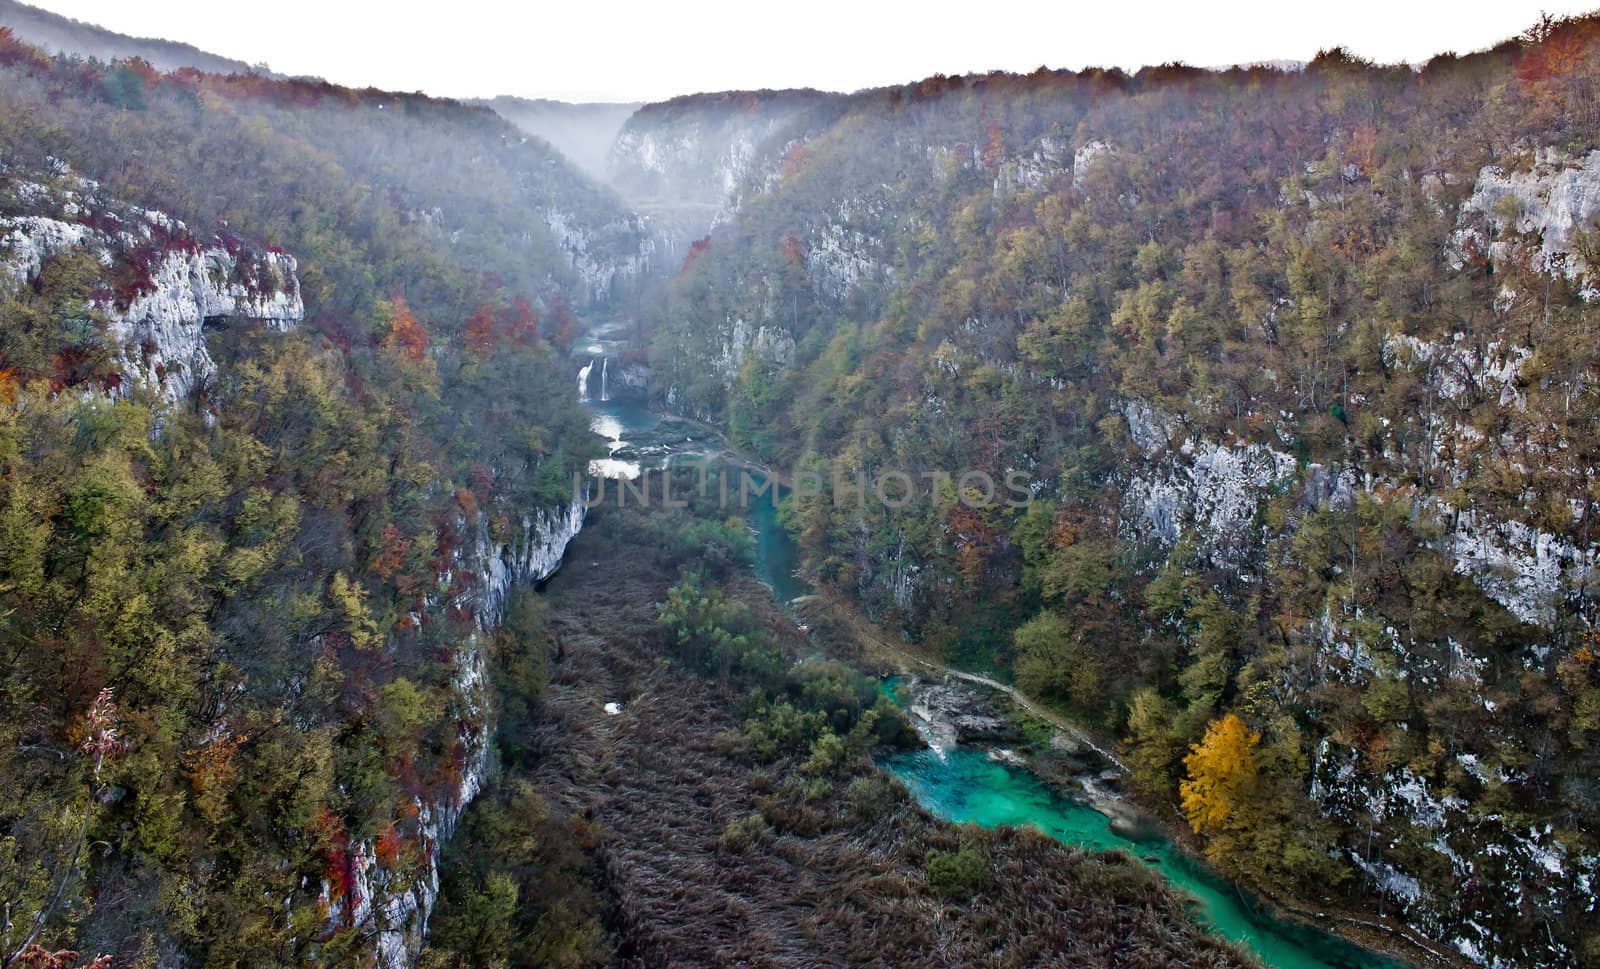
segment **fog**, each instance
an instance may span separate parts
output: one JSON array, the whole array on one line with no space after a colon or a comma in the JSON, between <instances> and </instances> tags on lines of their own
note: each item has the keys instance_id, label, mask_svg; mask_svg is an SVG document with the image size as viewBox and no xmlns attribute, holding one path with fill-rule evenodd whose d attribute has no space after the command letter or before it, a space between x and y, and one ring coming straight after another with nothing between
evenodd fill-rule
<instances>
[{"instance_id":1,"label":"fog","mask_svg":"<svg viewBox=\"0 0 1600 969\"><path fill-rule=\"evenodd\" d=\"M1320 48L1342 45L1377 61L1421 61L1440 51L1470 52L1516 34L1536 20L1543 9L1555 14L1583 12L1594 0L1425 0L1404 4L1371 0L1287 8L1273 0L1204 4L1164 0L1111 5L1028 0L988 6L932 0L863 3L844 0L761 6L730 0L685 4L614 0L577 4L512 4L467 0L445 5L409 0L381 4L284 0L255 11L211 0L36 0L51 10L137 36L161 36L246 62L267 62L279 72L322 76L338 83L461 97L508 95L576 101L654 101L681 94L736 89L808 87L840 91L908 82L938 73L1118 66L1130 69L1176 60L1205 67L1276 59L1309 60Z\"/></svg>"},{"instance_id":2,"label":"fog","mask_svg":"<svg viewBox=\"0 0 1600 969\"><path fill-rule=\"evenodd\" d=\"M548 100L534 100L502 96L482 102L524 131L544 139L589 176L601 181L607 180L607 157L612 143L626 121L640 105L636 103L571 103Z\"/></svg>"}]
</instances>

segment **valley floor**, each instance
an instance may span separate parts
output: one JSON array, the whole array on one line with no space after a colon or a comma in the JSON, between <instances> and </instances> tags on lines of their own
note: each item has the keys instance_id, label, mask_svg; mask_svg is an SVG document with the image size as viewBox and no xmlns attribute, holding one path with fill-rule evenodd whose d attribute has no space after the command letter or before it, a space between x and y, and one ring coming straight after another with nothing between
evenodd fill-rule
<instances>
[{"instance_id":1,"label":"valley floor","mask_svg":"<svg viewBox=\"0 0 1600 969\"><path fill-rule=\"evenodd\" d=\"M639 542L625 512L600 512L571 546L564 568L547 585L545 624L556 644L551 686L539 716L532 782L557 809L588 819L604 833L594 851L617 966L1234 966L1248 964L1234 949L1198 930L1178 900L1140 867L1119 855L1080 854L1031 831L969 832L931 818L864 759L832 779L828 788L800 793L797 757L763 765L730 750L725 737L740 726L734 698L669 659L655 616L679 570L660 550ZM926 861L930 850L956 851L976 839L992 870L992 882L968 900L951 900L931 890ZM728 579L726 592L753 610L790 659L812 651L803 632L775 606L766 588L741 569ZM729 838L729 832L751 817L753 839Z\"/></svg>"}]
</instances>

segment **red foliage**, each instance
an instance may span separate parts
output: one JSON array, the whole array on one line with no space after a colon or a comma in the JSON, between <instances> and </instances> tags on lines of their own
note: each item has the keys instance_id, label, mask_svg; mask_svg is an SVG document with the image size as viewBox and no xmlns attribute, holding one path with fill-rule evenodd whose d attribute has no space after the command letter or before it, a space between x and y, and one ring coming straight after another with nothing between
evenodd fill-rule
<instances>
[{"instance_id":1,"label":"red foliage","mask_svg":"<svg viewBox=\"0 0 1600 969\"><path fill-rule=\"evenodd\" d=\"M351 851L349 837L339 816L331 810L324 809L315 819L314 832L319 842L323 861L324 878L329 884L331 897L336 900L348 898L354 887L358 861Z\"/></svg>"},{"instance_id":2,"label":"red foliage","mask_svg":"<svg viewBox=\"0 0 1600 969\"><path fill-rule=\"evenodd\" d=\"M463 347L468 354L480 360L484 359L493 351L496 340L495 323L495 316L492 309L486 305L480 305L467 323L463 333Z\"/></svg>"},{"instance_id":3,"label":"red foliage","mask_svg":"<svg viewBox=\"0 0 1600 969\"><path fill-rule=\"evenodd\" d=\"M987 125L985 131L985 142L982 155L983 163L991 178L997 175L1001 163L1004 159L1005 148L1003 131L997 122L990 121Z\"/></svg>"},{"instance_id":4,"label":"red foliage","mask_svg":"<svg viewBox=\"0 0 1600 969\"><path fill-rule=\"evenodd\" d=\"M784 235L782 246L785 259L798 270L805 271L805 250L803 244L797 235L791 231Z\"/></svg>"},{"instance_id":5,"label":"red foliage","mask_svg":"<svg viewBox=\"0 0 1600 969\"><path fill-rule=\"evenodd\" d=\"M380 548L371 565L372 571L382 579L388 580L397 572L404 561L404 557L413 543L403 535L392 522L385 526L380 543Z\"/></svg>"},{"instance_id":6,"label":"red foliage","mask_svg":"<svg viewBox=\"0 0 1600 969\"><path fill-rule=\"evenodd\" d=\"M692 241L682 267L682 271L687 271L696 261L710 249L712 241L711 236L708 235L700 239Z\"/></svg>"},{"instance_id":7,"label":"red foliage","mask_svg":"<svg viewBox=\"0 0 1600 969\"><path fill-rule=\"evenodd\" d=\"M551 337L553 343L560 349L564 351L569 348L576 334L578 321L564 295L559 292L552 297L547 312L547 321L552 332Z\"/></svg>"},{"instance_id":8,"label":"red foliage","mask_svg":"<svg viewBox=\"0 0 1600 969\"><path fill-rule=\"evenodd\" d=\"M398 865L401 853L404 847L404 842L399 832L394 826L390 825L377 838L375 844L375 854L378 864L389 870L395 869Z\"/></svg>"},{"instance_id":9,"label":"red foliage","mask_svg":"<svg viewBox=\"0 0 1600 969\"><path fill-rule=\"evenodd\" d=\"M469 482L476 493L487 496L493 492L494 480L494 474L491 468L480 462L474 464L469 472Z\"/></svg>"},{"instance_id":10,"label":"red foliage","mask_svg":"<svg viewBox=\"0 0 1600 969\"><path fill-rule=\"evenodd\" d=\"M393 299L393 308L388 335L385 340L385 347L411 361L420 362L425 358L430 344L429 333L410 309L403 297L396 295Z\"/></svg>"},{"instance_id":11,"label":"red foliage","mask_svg":"<svg viewBox=\"0 0 1600 969\"><path fill-rule=\"evenodd\" d=\"M530 347L537 345L540 336L539 317L527 299L519 296L514 299L511 307L504 321L505 330L519 346Z\"/></svg>"},{"instance_id":12,"label":"red foliage","mask_svg":"<svg viewBox=\"0 0 1600 969\"><path fill-rule=\"evenodd\" d=\"M37 72L42 71L47 72L53 69L53 63L50 58L43 50L23 42L15 37L10 27L0 27L0 64L9 65L21 65Z\"/></svg>"},{"instance_id":13,"label":"red foliage","mask_svg":"<svg viewBox=\"0 0 1600 969\"><path fill-rule=\"evenodd\" d=\"M1556 20L1547 15L1524 36L1528 44L1516 68L1518 78L1529 85L1573 76L1600 48L1600 19L1591 17Z\"/></svg>"},{"instance_id":14,"label":"red foliage","mask_svg":"<svg viewBox=\"0 0 1600 969\"><path fill-rule=\"evenodd\" d=\"M146 88L156 87L163 79L162 73L146 60L135 55L124 62L127 69L140 78Z\"/></svg>"},{"instance_id":15,"label":"red foliage","mask_svg":"<svg viewBox=\"0 0 1600 969\"><path fill-rule=\"evenodd\" d=\"M478 501L473 491L467 488L457 488L454 494L456 502L469 519L475 516L478 510Z\"/></svg>"},{"instance_id":16,"label":"red foliage","mask_svg":"<svg viewBox=\"0 0 1600 969\"><path fill-rule=\"evenodd\" d=\"M15 956L11 965L24 969L112 969L112 957L108 955L101 955L88 962L80 962L82 956L80 952L72 950L48 950L34 943Z\"/></svg>"}]
</instances>

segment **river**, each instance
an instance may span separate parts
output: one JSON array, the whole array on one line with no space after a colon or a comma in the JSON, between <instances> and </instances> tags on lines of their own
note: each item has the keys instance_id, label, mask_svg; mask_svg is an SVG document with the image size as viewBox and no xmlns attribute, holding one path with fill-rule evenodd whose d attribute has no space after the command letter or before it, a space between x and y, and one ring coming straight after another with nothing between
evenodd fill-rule
<instances>
[{"instance_id":1,"label":"river","mask_svg":"<svg viewBox=\"0 0 1600 969\"><path fill-rule=\"evenodd\" d=\"M1196 918L1213 931L1246 947L1273 969L1406 969L1406 964L1357 947L1321 930L1276 918L1251 902L1241 891L1167 839L1135 840L1113 831L1107 817L1088 804L1057 795L1026 770L993 760L981 748L957 747L943 752L932 749L885 758L881 765L902 781L925 809L944 819L987 826L1030 826L1069 845L1092 850L1124 850L1150 867L1177 889L1191 897ZM594 368L587 371L584 396L594 430L609 442L610 455L590 467L598 475L630 478L649 468L687 459L710 460L727 452L722 442L698 426L651 412L643 403L599 392ZM755 539L756 570L782 603L812 591L796 574L800 553L770 501L755 500L748 514ZM609 329L597 328L579 350L582 366L605 368L605 354L614 351Z\"/></svg>"}]
</instances>

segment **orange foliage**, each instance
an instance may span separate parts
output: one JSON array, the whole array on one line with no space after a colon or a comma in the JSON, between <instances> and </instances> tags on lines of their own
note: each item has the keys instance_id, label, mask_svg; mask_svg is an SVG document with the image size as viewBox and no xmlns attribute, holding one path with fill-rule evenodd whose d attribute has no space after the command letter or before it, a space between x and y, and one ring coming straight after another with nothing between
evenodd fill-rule
<instances>
[{"instance_id":1,"label":"orange foliage","mask_svg":"<svg viewBox=\"0 0 1600 969\"><path fill-rule=\"evenodd\" d=\"M804 145L796 143L786 153L781 164L780 172L783 179L787 180L799 174L804 168L808 159L808 154Z\"/></svg>"},{"instance_id":2,"label":"orange foliage","mask_svg":"<svg viewBox=\"0 0 1600 969\"><path fill-rule=\"evenodd\" d=\"M957 564L964 577L970 582L977 582L981 577L987 560L997 546L996 530L980 516L977 510L963 502L959 501L952 506L948 521L950 533L957 546Z\"/></svg>"},{"instance_id":3,"label":"orange foliage","mask_svg":"<svg viewBox=\"0 0 1600 969\"><path fill-rule=\"evenodd\" d=\"M982 161L991 178L996 175L1004 158L1004 133L1000 126L991 120L985 128L985 142L982 154Z\"/></svg>"},{"instance_id":4,"label":"orange foliage","mask_svg":"<svg viewBox=\"0 0 1600 969\"><path fill-rule=\"evenodd\" d=\"M385 526L381 541L381 546L371 565L372 571L381 579L388 580L399 570L412 543L399 530L392 522Z\"/></svg>"},{"instance_id":5,"label":"orange foliage","mask_svg":"<svg viewBox=\"0 0 1600 969\"><path fill-rule=\"evenodd\" d=\"M145 59L136 56L126 60L125 65L127 69L139 77L146 87L155 87L163 80L163 74Z\"/></svg>"},{"instance_id":6,"label":"orange foliage","mask_svg":"<svg viewBox=\"0 0 1600 969\"><path fill-rule=\"evenodd\" d=\"M395 296L392 301L393 307L389 330L384 347L413 361L420 361L425 358L430 342L430 335L410 309L403 297Z\"/></svg>"},{"instance_id":7,"label":"orange foliage","mask_svg":"<svg viewBox=\"0 0 1600 969\"><path fill-rule=\"evenodd\" d=\"M800 239L793 232L789 232L784 235L782 246L785 259L796 268L803 271L805 267L805 254L804 247Z\"/></svg>"},{"instance_id":8,"label":"orange foliage","mask_svg":"<svg viewBox=\"0 0 1600 969\"><path fill-rule=\"evenodd\" d=\"M375 854L377 863L386 869L391 870L397 868L404 843L402 837L394 826L390 824L377 838L375 844Z\"/></svg>"},{"instance_id":9,"label":"orange foliage","mask_svg":"<svg viewBox=\"0 0 1600 969\"><path fill-rule=\"evenodd\" d=\"M1192 746L1184 761L1189 777L1180 784L1182 808L1196 833L1225 831L1237 818L1243 805L1249 798L1259 770L1254 752L1261 739L1260 734L1251 730L1235 714L1229 713L1222 718L1211 722L1201 743Z\"/></svg>"},{"instance_id":10,"label":"orange foliage","mask_svg":"<svg viewBox=\"0 0 1600 969\"><path fill-rule=\"evenodd\" d=\"M10 27L0 27L0 64L21 64L39 70L51 70L52 62L48 55L38 48L23 42L15 37Z\"/></svg>"},{"instance_id":11,"label":"orange foliage","mask_svg":"<svg viewBox=\"0 0 1600 969\"><path fill-rule=\"evenodd\" d=\"M463 346L467 353L481 360L489 355L493 350L496 338L494 312L486 305L480 305L466 325L463 335Z\"/></svg>"},{"instance_id":12,"label":"orange foliage","mask_svg":"<svg viewBox=\"0 0 1600 969\"><path fill-rule=\"evenodd\" d=\"M1344 160L1348 163L1356 165L1360 173L1370 175L1377 167L1378 152L1377 133L1372 126L1363 124L1355 127L1351 132L1344 151Z\"/></svg>"},{"instance_id":13,"label":"orange foliage","mask_svg":"<svg viewBox=\"0 0 1600 969\"><path fill-rule=\"evenodd\" d=\"M1600 19L1588 18L1557 20L1547 15L1524 35L1528 44L1516 68L1517 77L1526 83L1537 83L1573 76L1600 47Z\"/></svg>"}]
</instances>

